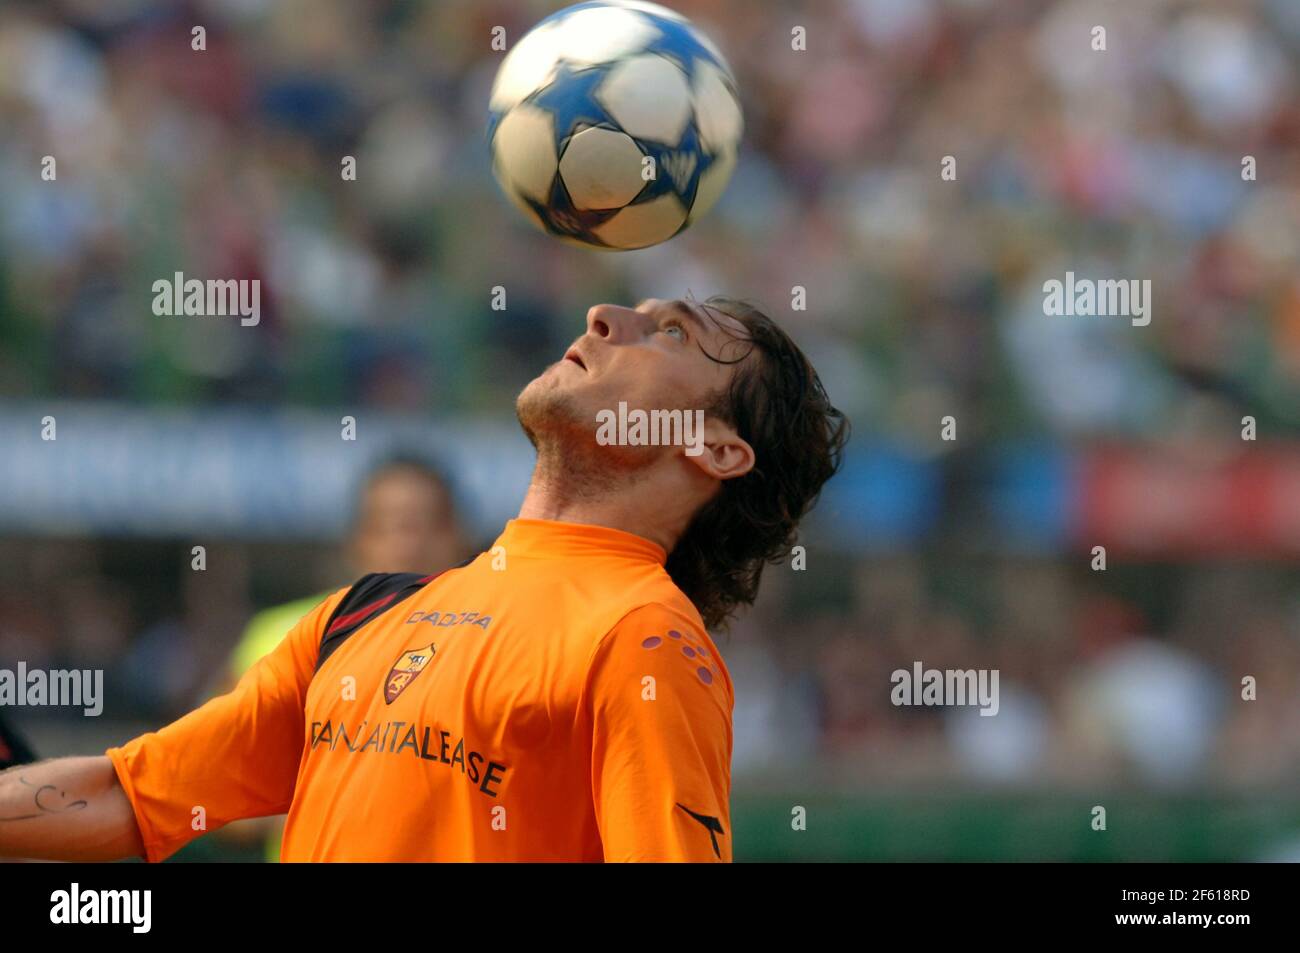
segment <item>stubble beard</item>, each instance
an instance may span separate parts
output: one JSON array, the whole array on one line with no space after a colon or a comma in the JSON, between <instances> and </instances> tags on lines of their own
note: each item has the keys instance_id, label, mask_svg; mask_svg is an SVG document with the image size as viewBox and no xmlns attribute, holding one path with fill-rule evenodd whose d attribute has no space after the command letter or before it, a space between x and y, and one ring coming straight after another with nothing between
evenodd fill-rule
<instances>
[{"instance_id":1,"label":"stubble beard","mask_svg":"<svg viewBox=\"0 0 1300 953\"><path fill-rule=\"evenodd\" d=\"M597 443L595 413L585 414L575 396L555 387L545 388L529 384L516 401L516 414L522 429L538 453L533 480L561 499L592 500L626 492L644 480L649 467L657 459L656 447L603 446Z\"/></svg>"}]
</instances>

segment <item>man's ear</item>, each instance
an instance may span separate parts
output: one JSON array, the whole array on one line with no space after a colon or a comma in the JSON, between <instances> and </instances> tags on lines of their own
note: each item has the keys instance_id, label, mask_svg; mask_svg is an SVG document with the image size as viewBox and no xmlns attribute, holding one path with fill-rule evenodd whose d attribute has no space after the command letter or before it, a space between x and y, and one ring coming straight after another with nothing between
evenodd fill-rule
<instances>
[{"instance_id":1,"label":"man's ear","mask_svg":"<svg viewBox=\"0 0 1300 953\"><path fill-rule=\"evenodd\" d=\"M706 419L701 433L697 433L693 442L688 442L685 448L685 459L693 463L710 477L719 480L735 479L748 473L754 467L755 455L751 446L737 434L733 427L721 420L711 417Z\"/></svg>"}]
</instances>

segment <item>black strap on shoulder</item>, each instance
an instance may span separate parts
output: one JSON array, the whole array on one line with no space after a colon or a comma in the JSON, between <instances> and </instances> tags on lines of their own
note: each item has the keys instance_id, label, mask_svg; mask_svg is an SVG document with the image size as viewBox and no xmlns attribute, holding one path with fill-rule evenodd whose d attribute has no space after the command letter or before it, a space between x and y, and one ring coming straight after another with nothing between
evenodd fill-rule
<instances>
[{"instance_id":1,"label":"black strap on shoulder","mask_svg":"<svg viewBox=\"0 0 1300 953\"><path fill-rule=\"evenodd\" d=\"M331 654L336 650L353 634L368 623L405 600L442 574L394 573L372 573L364 576L352 586L328 619L321 642L316 667L317 672ZM474 560L470 559L453 568L462 568Z\"/></svg>"}]
</instances>

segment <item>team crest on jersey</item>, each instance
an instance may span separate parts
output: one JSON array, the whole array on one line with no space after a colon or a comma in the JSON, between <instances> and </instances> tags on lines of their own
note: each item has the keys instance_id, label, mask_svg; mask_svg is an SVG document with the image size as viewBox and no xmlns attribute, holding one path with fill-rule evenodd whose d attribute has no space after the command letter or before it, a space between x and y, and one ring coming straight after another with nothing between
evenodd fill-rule
<instances>
[{"instance_id":1,"label":"team crest on jersey","mask_svg":"<svg viewBox=\"0 0 1300 953\"><path fill-rule=\"evenodd\" d=\"M386 703L391 704L432 660L436 651L436 645L432 643L424 648L406 651L401 655L388 674L385 686L385 695Z\"/></svg>"}]
</instances>

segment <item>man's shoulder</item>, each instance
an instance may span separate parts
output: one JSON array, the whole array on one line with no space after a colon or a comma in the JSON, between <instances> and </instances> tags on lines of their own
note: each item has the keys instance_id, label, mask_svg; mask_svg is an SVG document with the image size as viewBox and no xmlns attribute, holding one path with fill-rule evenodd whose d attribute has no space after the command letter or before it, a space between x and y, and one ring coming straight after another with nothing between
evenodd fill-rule
<instances>
[{"instance_id":1,"label":"man's shoulder","mask_svg":"<svg viewBox=\"0 0 1300 953\"><path fill-rule=\"evenodd\" d=\"M621 628L652 626L660 624L673 626L680 629L689 629L692 633L705 634L705 628L702 618L693 603L674 586L673 588L656 594L654 598L646 600L631 600L625 606L625 610L611 627L610 631Z\"/></svg>"},{"instance_id":2,"label":"man's shoulder","mask_svg":"<svg viewBox=\"0 0 1300 953\"><path fill-rule=\"evenodd\" d=\"M734 697L732 682L721 653L709 635L698 612L692 603L678 591L678 595L631 606L597 641L588 660L588 678L598 672L602 674L636 672L640 678L647 674L671 679L674 684L684 684L681 679L721 694L718 698L724 701L724 710L730 710Z\"/></svg>"},{"instance_id":3,"label":"man's shoulder","mask_svg":"<svg viewBox=\"0 0 1300 953\"><path fill-rule=\"evenodd\" d=\"M323 592L301 599L260 610L252 616L232 654L230 663L233 676L237 678L253 664L274 649L296 623L330 596L331 592Z\"/></svg>"},{"instance_id":4,"label":"man's shoulder","mask_svg":"<svg viewBox=\"0 0 1300 953\"><path fill-rule=\"evenodd\" d=\"M611 581L612 586L605 602L602 635L621 625L643 625L661 619L666 624L675 624L677 628L689 628L702 634L705 630L703 620L696 606L677 585L662 565L638 574L635 578L624 578Z\"/></svg>"}]
</instances>

